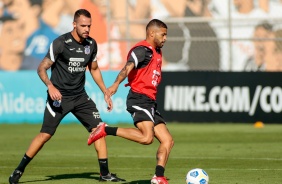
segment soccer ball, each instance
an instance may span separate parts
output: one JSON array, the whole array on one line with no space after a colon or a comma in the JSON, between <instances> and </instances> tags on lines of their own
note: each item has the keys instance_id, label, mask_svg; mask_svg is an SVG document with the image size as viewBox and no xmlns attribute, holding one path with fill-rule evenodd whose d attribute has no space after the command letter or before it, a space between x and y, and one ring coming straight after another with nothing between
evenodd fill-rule
<instances>
[{"instance_id":1,"label":"soccer ball","mask_svg":"<svg viewBox=\"0 0 282 184\"><path fill-rule=\"evenodd\" d=\"M209 180L209 176L208 175L204 170L199 168L196 168L191 170L187 173L186 178L186 184L208 184Z\"/></svg>"}]
</instances>

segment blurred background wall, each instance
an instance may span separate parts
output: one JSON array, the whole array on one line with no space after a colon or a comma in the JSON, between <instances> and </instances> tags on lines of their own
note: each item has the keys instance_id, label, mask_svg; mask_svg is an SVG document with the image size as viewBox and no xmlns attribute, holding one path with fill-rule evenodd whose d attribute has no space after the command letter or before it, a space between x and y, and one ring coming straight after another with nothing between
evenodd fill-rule
<instances>
[{"instance_id":1,"label":"blurred background wall","mask_svg":"<svg viewBox=\"0 0 282 184\"><path fill-rule=\"evenodd\" d=\"M82 8L88 9L92 15L92 23L90 35L98 42L98 63L106 79L106 85L110 85L114 80L117 73L125 64L127 52L134 43L145 38L145 27L149 20L156 18L160 19L168 25L168 34L167 41L163 49L163 66L164 76L160 94L160 110L168 114L171 121L248 121L265 120L271 122L281 122L282 102L281 73L282 64L282 0L135 0L0 0L0 122L40 122L45 104L46 89L36 74L36 69L48 50L51 42L60 35L72 30L73 14L77 9ZM103 101L97 102L101 109L102 116L111 122L132 122L125 109L124 100L128 89L123 87L115 97L116 110L112 115L104 114ZM166 101L175 95L179 96L184 95L189 96L185 105ZM99 92L90 78L87 82L91 95L98 100ZM238 101L237 106L232 104L234 99ZM219 90L219 94L213 95L215 90ZM175 76L180 86L176 86ZM187 107L195 102L196 106ZM223 120L219 117L230 117ZM76 119L71 117L68 122Z\"/></svg>"},{"instance_id":2,"label":"blurred background wall","mask_svg":"<svg viewBox=\"0 0 282 184\"><path fill-rule=\"evenodd\" d=\"M37 68L38 64L45 55L52 40L61 34L72 30L73 13L80 8L87 8L92 14L92 25L91 36L97 40L99 46L98 59L100 67L104 70L118 70L124 65L126 53L132 44L145 37L145 26L148 21L153 18L161 19L168 24L168 40L164 47L164 71L278 71L282 71L282 48L281 44L282 30L282 0L178 0L174 1L168 0L0 0L0 69L8 71L27 70L33 70Z\"/></svg>"}]
</instances>

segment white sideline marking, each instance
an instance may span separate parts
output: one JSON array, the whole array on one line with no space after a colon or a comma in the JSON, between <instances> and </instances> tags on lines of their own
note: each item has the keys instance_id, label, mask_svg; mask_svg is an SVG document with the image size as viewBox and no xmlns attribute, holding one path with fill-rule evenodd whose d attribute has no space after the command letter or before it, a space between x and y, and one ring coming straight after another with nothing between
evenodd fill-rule
<instances>
[{"instance_id":1,"label":"white sideline marking","mask_svg":"<svg viewBox=\"0 0 282 184\"><path fill-rule=\"evenodd\" d=\"M282 161L282 158L278 158L264 157L258 158L236 157L195 157L177 156L170 156L169 159L184 159L182 160L189 159L199 159L216 160L223 160L227 159L232 160L259 160L276 161ZM151 158L155 159L157 157L153 156L149 156L133 155L113 155L109 154L109 157L114 158ZM85 155L81 154L68 154L69 156L78 157L85 157ZM53 155L55 154L50 154L44 153L44 155ZM0 154L1 156L1 152Z\"/></svg>"},{"instance_id":2,"label":"white sideline marking","mask_svg":"<svg viewBox=\"0 0 282 184\"><path fill-rule=\"evenodd\" d=\"M169 159L184 159L182 160L189 159L199 159L216 160L222 160L226 159L233 160L259 160L276 161L282 161L282 158L276 158L266 157L256 158L238 157L194 157L176 156L170 156ZM114 158L151 158L155 159L155 156L150 156L132 155L110 155L109 153L109 157ZM85 155L81 154L68 154L68 156L83 157L85 157ZM41 155L55 155L53 154L49 154L45 153ZM0 153L0 155L5 155L2 153Z\"/></svg>"},{"instance_id":3,"label":"white sideline marking","mask_svg":"<svg viewBox=\"0 0 282 184\"><path fill-rule=\"evenodd\" d=\"M209 170L222 170L226 171L231 170L242 170L257 171L277 171L275 170L279 171L282 170L282 169L257 169L251 168L247 169L243 168L245 169L237 169L231 168L233 169L225 168L209 168Z\"/></svg>"},{"instance_id":4,"label":"white sideline marking","mask_svg":"<svg viewBox=\"0 0 282 184\"><path fill-rule=\"evenodd\" d=\"M248 168L237 169L231 168L233 169L227 168L206 168L209 170L218 170L220 171L225 170L223 171L241 170L258 171L281 171L282 169L260 169L252 168L246 169ZM33 166L33 168L55 169L61 169L63 168L68 169L71 167L67 166L60 166L54 165L54 167L38 166ZM72 167L72 169L93 169L93 167L91 166L89 167ZM0 166L1 169L14 169L14 166ZM112 168L123 170L133 170L130 168L124 168L114 167ZM133 168L136 170L144 170L144 168ZM151 169L151 166L150 168L147 169Z\"/></svg>"}]
</instances>

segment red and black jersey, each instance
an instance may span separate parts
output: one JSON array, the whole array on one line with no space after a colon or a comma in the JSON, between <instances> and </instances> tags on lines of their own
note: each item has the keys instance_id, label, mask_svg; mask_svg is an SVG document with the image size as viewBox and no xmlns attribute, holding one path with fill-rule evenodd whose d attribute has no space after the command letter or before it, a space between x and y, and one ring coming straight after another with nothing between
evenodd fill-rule
<instances>
[{"instance_id":1,"label":"red and black jersey","mask_svg":"<svg viewBox=\"0 0 282 184\"><path fill-rule=\"evenodd\" d=\"M54 86L60 91L63 96L72 96L80 94L85 91L84 87L85 83L85 76L86 68L89 62L96 62L97 44L95 40L90 37L86 39L81 43L77 42L73 37L70 32L60 36L51 43L50 48L46 56L48 58L54 62L51 68L51 77L50 79Z\"/></svg>"},{"instance_id":2,"label":"red and black jersey","mask_svg":"<svg viewBox=\"0 0 282 184\"><path fill-rule=\"evenodd\" d=\"M138 43L129 51L127 59L128 61L126 62L134 62L135 66L135 68L129 73L128 78L128 84L126 84L126 86L130 86L132 91L138 93L144 94L148 96L150 98L154 100L156 100L157 88L161 80L162 53L160 49L156 49L152 47L149 43L144 40Z\"/></svg>"}]
</instances>

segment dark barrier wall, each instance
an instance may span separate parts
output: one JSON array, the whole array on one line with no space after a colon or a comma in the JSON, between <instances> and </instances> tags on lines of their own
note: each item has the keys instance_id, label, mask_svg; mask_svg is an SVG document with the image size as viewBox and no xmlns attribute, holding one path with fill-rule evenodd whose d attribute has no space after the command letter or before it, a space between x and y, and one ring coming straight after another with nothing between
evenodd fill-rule
<instances>
[{"instance_id":1,"label":"dark barrier wall","mask_svg":"<svg viewBox=\"0 0 282 184\"><path fill-rule=\"evenodd\" d=\"M163 76L162 81L159 87L158 98L158 109L164 116L167 121L192 122L250 122L261 121L271 123L282 123L282 73L268 72L209 72L163 72Z\"/></svg>"}]
</instances>

